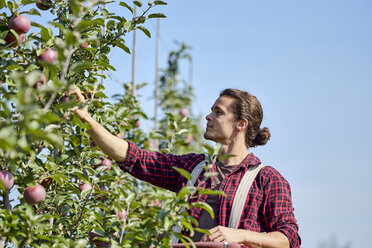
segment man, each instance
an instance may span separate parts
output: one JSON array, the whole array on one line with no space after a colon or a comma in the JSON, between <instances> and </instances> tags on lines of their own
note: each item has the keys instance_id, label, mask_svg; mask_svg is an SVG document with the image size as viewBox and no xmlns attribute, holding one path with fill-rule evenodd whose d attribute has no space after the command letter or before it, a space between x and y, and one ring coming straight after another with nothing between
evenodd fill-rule
<instances>
[{"instance_id":1,"label":"man","mask_svg":"<svg viewBox=\"0 0 372 248\"><path fill-rule=\"evenodd\" d=\"M234 89L225 89L211 108L211 113L206 116L207 124L204 138L222 144L222 151L218 157L228 154L235 155L213 165L212 172L217 172L217 176L207 181L205 187L222 190L226 193L226 197L204 195L192 200L207 202L213 207L215 214L214 222L208 214L200 209L193 209L190 214L199 220L199 227L210 229L211 235L202 237L200 233L191 238L195 241L233 242L246 245L251 248L259 247L272 248L289 247L296 248L300 247L301 240L298 234L298 227L293 212L290 187L287 181L273 167L267 166L263 167L254 180L249 192L237 230L227 227L234 195L244 174L249 168L261 164L260 160L247 150L251 147L266 144L270 137L269 128L260 128L263 117L262 106L256 98L247 92ZM123 140L111 134L91 117L85 108L81 109L74 107L73 112L77 114L81 120L90 124L92 128L88 132L93 140L108 156L117 161L121 168L138 178L159 186L176 192L187 184L186 179L179 175L171 166L175 166L191 172L205 158L203 154L187 154L183 155L163 154L140 149L131 142ZM69 94L76 94L78 101L84 101L84 97L76 86ZM201 181L203 175L200 175L196 183Z\"/></svg>"}]
</instances>

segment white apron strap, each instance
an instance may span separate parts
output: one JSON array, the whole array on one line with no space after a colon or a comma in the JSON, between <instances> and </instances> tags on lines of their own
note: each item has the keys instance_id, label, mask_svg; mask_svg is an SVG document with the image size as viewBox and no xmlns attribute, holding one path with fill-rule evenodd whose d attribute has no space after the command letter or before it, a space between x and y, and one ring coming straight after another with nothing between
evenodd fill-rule
<instances>
[{"instance_id":1,"label":"white apron strap","mask_svg":"<svg viewBox=\"0 0 372 248\"><path fill-rule=\"evenodd\" d=\"M236 229L238 228L240 222L241 216L243 212L245 203L250 189L252 184L260 170L265 166L261 164L260 165L251 167L247 170L242 179L235 194L234 200L233 203L231 210L229 222L228 227Z\"/></svg>"}]
</instances>

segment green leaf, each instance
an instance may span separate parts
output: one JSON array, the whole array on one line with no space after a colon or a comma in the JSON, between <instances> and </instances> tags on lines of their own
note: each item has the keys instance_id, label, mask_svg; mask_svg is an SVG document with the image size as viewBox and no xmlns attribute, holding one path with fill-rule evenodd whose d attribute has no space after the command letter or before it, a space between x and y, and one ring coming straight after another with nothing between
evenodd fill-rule
<instances>
[{"instance_id":1,"label":"green leaf","mask_svg":"<svg viewBox=\"0 0 372 248\"><path fill-rule=\"evenodd\" d=\"M234 154L227 154L225 155L219 156L218 160L221 161L223 161L229 158L237 156Z\"/></svg>"},{"instance_id":2,"label":"green leaf","mask_svg":"<svg viewBox=\"0 0 372 248\"><path fill-rule=\"evenodd\" d=\"M128 5L128 4L124 2L120 2L119 5L124 7L130 10L133 15L134 11L133 8Z\"/></svg>"},{"instance_id":3,"label":"green leaf","mask_svg":"<svg viewBox=\"0 0 372 248\"><path fill-rule=\"evenodd\" d=\"M144 34L150 38L151 38L151 35L149 31L143 26L138 26L136 27L144 33Z\"/></svg>"},{"instance_id":4,"label":"green leaf","mask_svg":"<svg viewBox=\"0 0 372 248\"><path fill-rule=\"evenodd\" d=\"M97 64L102 66L106 68L108 68L114 71L116 71L115 67L114 67L111 65L103 61L97 61ZM101 97L99 96L95 95L97 96L95 97Z\"/></svg>"},{"instance_id":5,"label":"green leaf","mask_svg":"<svg viewBox=\"0 0 372 248\"><path fill-rule=\"evenodd\" d=\"M102 225L103 224L103 220L101 215L97 212L95 210L94 214L96 218L96 219L98 222L99 223Z\"/></svg>"},{"instance_id":6,"label":"green leaf","mask_svg":"<svg viewBox=\"0 0 372 248\"><path fill-rule=\"evenodd\" d=\"M117 43L116 46L117 46L127 53L130 54L131 54L130 50L125 44L121 43Z\"/></svg>"},{"instance_id":7,"label":"green leaf","mask_svg":"<svg viewBox=\"0 0 372 248\"><path fill-rule=\"evenodd\" d=\"M174 167L175 166L171 167L184 177L188 180L191 180L191 174L185 170L180 168Z\"/></svg>"},{"instance_id":8,"label":"green leaf","mask_svg":"<svg viewBox=\"0 0 372 248\"><path fill-rule=\"evenodd\" d=\"M198 189L198 193L201 195L220 195L224 196L226 195L225 192L219 190L205 189Z\"/></svg>"},{"instance_id":9,"label":"green leaf","mask_svg":"<svg viewBox=\"0 0 372 248\"><path fill-rule=\"evenodd\" d=\"M82 70L89 69L92 67L92 63L90 62L79 61L71 65L70 70L72 72L77 72Z\"/></svg>"},{"instance_id":10,"label":"green leaf","mask_svg":"<svg viewBox=\"0 0 372 248\"><path fill-rule=\"evenodd\" d=\"M154 1L154 4L157 5L167 5L167 3L162 1Z\"/></svg>"},{"instance_id":11,"label":"green leaf","mask_svg":"<svg viewBox=\"0 0 372 248\"><path fill-rule=\"evenodd\" d=\"M148 17L148 19L153 18L166 18L166 16L164 14L160 13L155 13L148 15L147 19Z\"/></svg>"},{"instance_id":12,"label":"green leaf","mask_svg":"<svg viewBox=\"0 0 372 248\"><path fill-rule=\"evenodd\" d=\"M179 199L183 199L186 195L191 193L191 192L189 188L190 187L182 187L180 191L178 192L177 196Z\"/></svg>"},{"instance_id":13,"label":"green leaf","mask_svg":"<svg viewBox=\"0 0 372 248\"><path fill-rule=\"evenodd\" d=\"M10 65L6 67L7 71L18 70L23 70L23 67L19 65Z\"/></svg>"},{"instance_id":14,"label":"green leaf","mask_svg":"<svg viewBox=\"0 0 372 248\"><path fill-rule=\"evenodd\" d=\"M190 204L193 207L200 208L206 210L210 215L213 220L214 216L214 212L211 206L204 202L194 202Z\"/></svg>"},{"instance_id":15,"label":"green leaf","mask_svg":"<svg viewBox=\"0 0 372 248\"><path fill-rule=\"evenodd\" d=\"M51 37L50 33L48 29L42 26L40 26L41 30L41 38L46 42L50 40L51 38Z\"/></svg>"},{"instance_id":16,"label":"green leaf","mask_svg":"<svg viewBox=\"0 0 372 248\"><path fill-rule=\"evenodd\" d=\"M39 2L39 0L23 0L21 1L22 5L26 5Z\"/></svg>"},{"instance_id":17,"label":"green leaf","mask_svg":"<svg viewBox=\"0 0 372 248\"><path fill-rule=\"evenodd\" d=\"M140 1L133 1L134 4L138 7L142 7L142 2Z\"/></svg>"},{"instance_id":18,"label":"green leaf","mask_svg":"<svg viewBox=\"0 0 372 248\"><path fill-rule=\"evenodd\" d=\"M82 22L81 20L75 29L77 31L83 31L89 27L91 27L95 26L95 22L90 20L82 20Z\"/></svg>"},{"instance_id":19,"label":"green leaf","mask_svg":"<svg viewBox=\"0 0 372 248\"><path fill-rule=\"evenodd\" d=\"M32 15L36 15L41 16L40 12L36 9L35 8L31 8L30 10L26 12L27 14Z\"/></svg>"}]
</instances>

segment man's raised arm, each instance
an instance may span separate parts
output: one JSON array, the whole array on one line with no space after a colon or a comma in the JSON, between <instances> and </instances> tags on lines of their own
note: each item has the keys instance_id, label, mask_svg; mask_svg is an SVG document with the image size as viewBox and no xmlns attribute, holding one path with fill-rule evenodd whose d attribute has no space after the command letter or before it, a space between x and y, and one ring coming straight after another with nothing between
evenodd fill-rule
<instances>
[{"instance_id":1,"label":"man's raised arm","mask_svg":"<svg viewBox=\"0 0 372 248\"><path fill-rule=\"evenodd\" d=\"M91 125L91 129L87 131L90 136L92 140L99 146L102 151L112 159L118 162L123 162L126 156L128 147L128 142L120 138L119 138L112 134L90 116L86 108L82 108L74 107L71 111L77 115L78 115L81 120ZM85 101L85 99L79 88L76 86L74 86L74 89L67 94L75 94L79 102Z\"/></svg>"}]
</instances>

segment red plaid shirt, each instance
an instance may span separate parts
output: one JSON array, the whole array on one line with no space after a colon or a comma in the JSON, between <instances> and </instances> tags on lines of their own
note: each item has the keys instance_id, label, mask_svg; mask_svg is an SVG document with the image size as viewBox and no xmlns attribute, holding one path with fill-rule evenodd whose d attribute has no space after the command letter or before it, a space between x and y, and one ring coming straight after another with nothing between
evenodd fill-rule
<instances>
[{"instance_id":1,"label":"red plaid shirt","mask_svg":"<svg viewBox=\"0 0 372 248\"><path fill-rule=\"evenodd\" d=\"M292 248L300 248L301 240L298 233L298 226L294 216L291 195L290 185L278 171L269 166L265 166L261 170L254 181L250 189L238 229L250 230L256 232L267 232L278 231L286 235ZM199 163L205 159L204 154L189 154L181 155L165 154L143 150L135 146L132 142L129 142L128 154L124 162L118 163L121 168L139 179L146 181L154 185L176 192L186 185L187 180L171 167L173 166L181 168L191 172ZM218 210L215 217L215 225L228 226L231 209L235 193L244 174L248 168L261 163L257 157L250 153L232 173L227 176L221 183L218 189L226 192L226 197L220 196L217 203ZM198 208L194 208L190 214L199 220L202 209ZM206 201L208 195L203 195L191 201ZM195 185L201 182L203 175L201 174ZM205 187L211 187L211 180L208 180ZM212 172L216 169L213 165Z\"/></svg>"}]
</instances>

